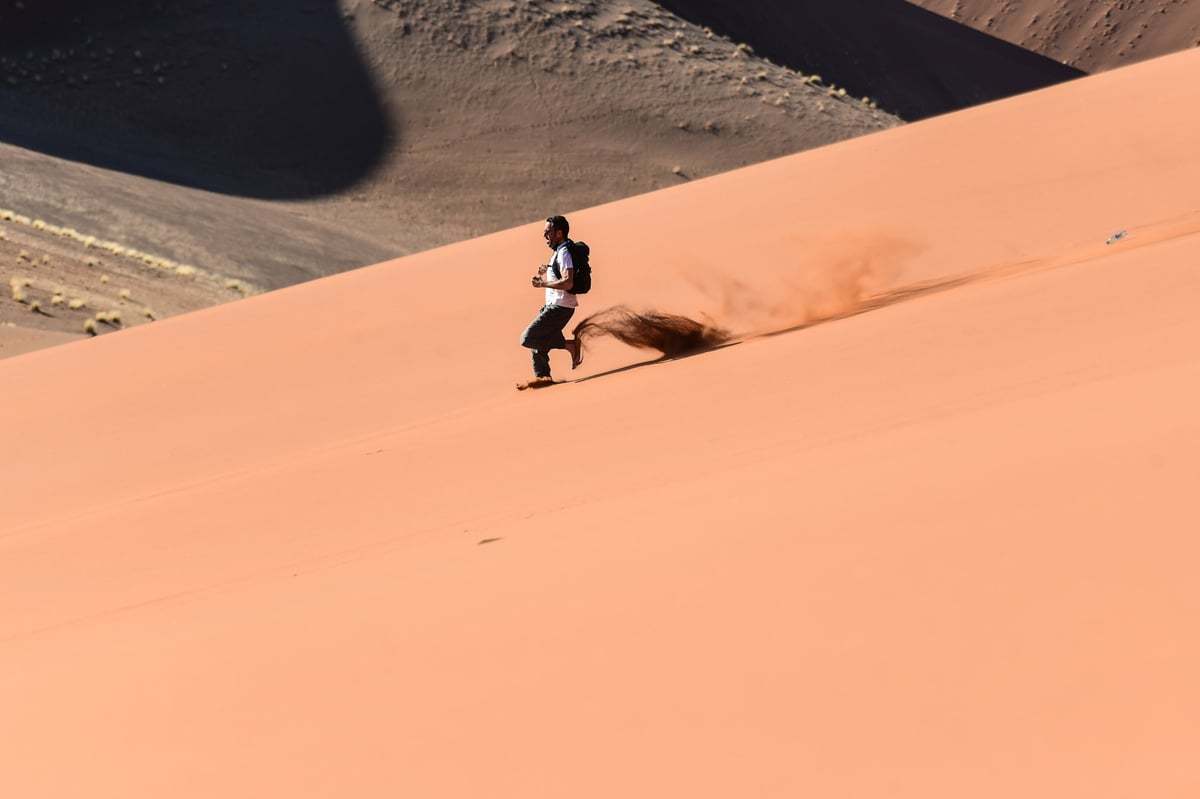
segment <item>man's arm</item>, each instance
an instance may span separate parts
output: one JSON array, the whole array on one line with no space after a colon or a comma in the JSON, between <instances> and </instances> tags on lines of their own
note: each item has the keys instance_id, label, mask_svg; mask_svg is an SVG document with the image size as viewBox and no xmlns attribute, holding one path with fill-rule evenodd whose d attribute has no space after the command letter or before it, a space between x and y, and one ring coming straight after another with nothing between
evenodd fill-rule
<instances>
[{"instance_id":1,"label":"man's arm","mask_svg":"<svg viewBox=\"0 0 1200 799\"><path fill-rule=\"evenodd\" d=\"M568 291L573 288L574 282L573 278L574 268L569 250L564 249L561 254L559 267L560 279L556 280L546 280L545 270L539 269L539 275L532 280L535 287L547 288Z\"/></svg>"},{"instance_id":2,"label":"man's arm","mask_svg":"<svg viewBox=\"0 0 1200 799\"><path fill-rule=\"evenodd\" d=\"M573 267L568 267L563 270L564 274L562 278L558 280L546 280L544 275L535 276L533 279L533 286L541 288L547 288L567 291L573 288L574 283L573 276Z\"/></svg>"}]
</instances>

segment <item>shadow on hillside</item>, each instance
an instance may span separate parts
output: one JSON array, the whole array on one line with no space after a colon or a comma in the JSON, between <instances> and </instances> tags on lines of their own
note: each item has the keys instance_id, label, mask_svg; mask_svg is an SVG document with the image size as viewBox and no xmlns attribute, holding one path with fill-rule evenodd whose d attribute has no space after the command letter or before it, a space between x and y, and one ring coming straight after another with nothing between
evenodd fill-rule
<instances>
[{"instance_id":1,"label":"shadow on hillside","mask_svg":"<svg viewBox=\"0 0 1200 799\"><path fill-rule=\"evenodd\" d=\"M382 155L392 133L336 0L33 0L0 0L0 140L55 156L222 193L273 199L309 197L344 189L368 173Z\"/></svg>"},{"instance_id":2,"label":"shadow on hillside","mask_svg":"<svg viewBox=\"0 0 1200 799\"><path fill-rule=\"evenodd\" d=\"M977 31L901 0L743 0L737 4L714 0L659 0L660 5L684 18L751 46L757 55L806 74L818 74L857 97L869 96L877 100L881 108L912 121L1041 88L1085 75L1081 71Z\"/></svg>"}]
</instances>

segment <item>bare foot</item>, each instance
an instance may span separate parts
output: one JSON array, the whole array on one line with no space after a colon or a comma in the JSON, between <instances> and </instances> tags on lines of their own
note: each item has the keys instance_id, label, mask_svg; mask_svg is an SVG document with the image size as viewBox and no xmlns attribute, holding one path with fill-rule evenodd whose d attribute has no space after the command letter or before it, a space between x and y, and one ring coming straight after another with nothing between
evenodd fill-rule
<instances>
[{"instance_id":1,"label":"bare foot","mask_svg":"<svg viewBox=\"0 0 1200 799\"><path fill-rule=\"evenodd\" d=\"M583 354L582 345L578 338L566 341L566 348L572 359L572 369L576 368L583 362Z\"/></svg>"}]
</instances>

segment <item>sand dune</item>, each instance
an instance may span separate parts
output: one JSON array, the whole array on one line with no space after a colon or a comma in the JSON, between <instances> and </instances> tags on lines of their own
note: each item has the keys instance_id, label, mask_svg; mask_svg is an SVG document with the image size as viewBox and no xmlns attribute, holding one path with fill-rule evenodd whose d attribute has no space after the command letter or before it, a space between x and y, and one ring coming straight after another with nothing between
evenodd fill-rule
<instances>
[{"instance_id":1,"label":"sand dune","mask_svg":"<svg viewBox=\"0 0 1200 799\"><path fill-rule=\"evenodd\" d=\"M177 262L244 286L272 289L512 226L542 213L543 206L583 207L665 187L897 124L900 120L944 112L1194 44L1195 13L1178 3L1070 4L1007 3L1001 8L967 2L750 2L734 5L703 0L485 3L319 0L302 6L282 0L221 0L183 8L135 0L0 5L0 197L17 213ZM0 305L0 355L83 332L84 319L30 315L26 304ZM159 318L235 297L160 280L138 308L125 307L126 324L143 319L147 303ZM63 283L85 293L95 275L79 269L73 276L44 276L38 289L46 294ZM0 268L2 281L31 277L10 260Z\"/></svg>"},{"instance_id":2,"label":"sand dune","mask_svg":"<svg viewBox=\"0 0 1200 799\"><path fill-rule=\"evenodd\" d=\"M601 339L564 386L530 394L511 390L529 366L515 339L539 300L526 278L544 252L537 223L127 331L0 361L11 435L0 454L8 500L0 533L0 702L0 791L13 796L902 796L1193 796L1200 646L1189 632L1200 605L1194 496L1200 356L1196 326L1200 164L1192 141L1200 110L1180 97L1200 78L1200 53L1190 52L572 214L575 231L592 245L596 285L586 308L625 304L710 320L734 332L739 343L669 362Z\"/></svg>"}]
</instances>

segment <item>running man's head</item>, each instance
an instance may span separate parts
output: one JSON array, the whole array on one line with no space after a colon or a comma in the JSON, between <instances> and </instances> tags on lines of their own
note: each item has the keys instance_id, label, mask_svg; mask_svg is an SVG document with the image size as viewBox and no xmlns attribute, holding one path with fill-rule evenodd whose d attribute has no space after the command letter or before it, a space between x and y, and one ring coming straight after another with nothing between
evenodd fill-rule
<instances>
[{"instance_id":1,"label":"running man's head","mask_svg":"<svg viewBox=\"0 0 1200 799\"><path fill-rule=\"evenodd\" d=\"M544 230L544 234L548 247L555 249L563 243L567 238L569 231L569 224L566 218L560 215L555 215L547 218Z\"/></svg>"}]
</instances>

